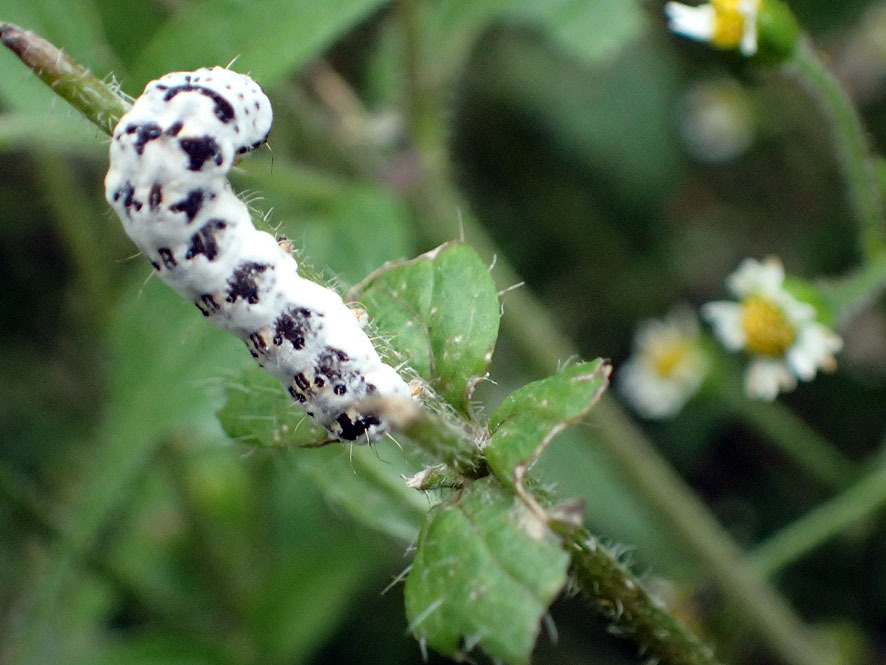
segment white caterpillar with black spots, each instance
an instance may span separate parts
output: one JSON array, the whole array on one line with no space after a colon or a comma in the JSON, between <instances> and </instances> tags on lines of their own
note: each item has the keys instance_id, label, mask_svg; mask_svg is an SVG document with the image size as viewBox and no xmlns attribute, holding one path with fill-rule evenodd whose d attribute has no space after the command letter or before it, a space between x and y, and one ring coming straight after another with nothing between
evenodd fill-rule
<instances>
[{"instance_id":1,"label":"white caterpillar with black spots","mask_svg":"<svg viewBox=\"0 0 886 665\"><path fill-rule=\"evenodd\" d=\"M317 422L343 441L376 441L388 431L388 423L380 412L358 408L361 401L370 396L410 398L410 388L392 367L382 362L355 314L335 292L298 275L296 261L271 235L254 228L247 206L234 193L226 177L236 158L264 144L271 128L272 112L269 99L250 77L217 67L168 74L150 83L115 127L110 149L110 165L105 182L107 200L119 216L129 236L150 261L160 279L197 306L212 323L242 339L262 367L281 380L294 400Z\"/></svg>"}]
</instances>

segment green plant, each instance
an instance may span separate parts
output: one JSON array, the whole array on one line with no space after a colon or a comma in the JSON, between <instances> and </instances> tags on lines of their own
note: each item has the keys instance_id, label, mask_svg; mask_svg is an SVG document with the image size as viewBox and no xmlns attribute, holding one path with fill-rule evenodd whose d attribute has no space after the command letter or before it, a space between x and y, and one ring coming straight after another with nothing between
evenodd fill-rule
<instances>
[{"instance_id":1,"label":"green plant","mask_svg":"<svg viewBox=\"0 0 886 665\"><path fill-rule=\"evenodd\" d=\"M404 413L398 429L409 442L395 463L367 448L353 449L349 465L337 447L292 453L297 471L363 525L419 545L404 590L410 630L435 649L455 657L478 647L495 660L526 662L549 605L572 578L600 612L653 656L672 663L713 662L713 654L663 608L610 549L584 529L582 512L573 501L562 502L531 470L555 436L592 414L596 437L627 476L636 493L657 508L663 530L709 569L746 624L787 663L826 662L808 643L806 629L610 399L597 403L608 380L609 366L601 361L568 364L550 377L515 390L485 419L472 402L477 382L487 374L499 330L498 290L485 262L467 245L453 242L412 260L386 264L348 292L370 312L379 345L391 359L403 359L427 387L420 411ZM307 227L304 253L313 258L329 237L328 262L348 281L355 281L384 261L406 254L412 218L433 238L460 207L443 150L440 95L451 84L479 30L506 10L494 3L426 7L407 0L377 21L399 34L380 41L372 73L380 95L390 94L398 47L402 47L410 146L418 157L403 183L389 174L415 157L378 131L373 119L326 62L306 66L306 82L330 113L324 115L300 85L286 88L272 145L313 144L318 165L306 166L276 152L273 167L249 164L248 181L299 214L291 238ZM219 345L219 351L196 353L188 319L163 292L150 289L137 299L134 286L121 294L121 305L108 304L108 269L98 268L88 240L74 236L89 224L74 227L69 243L101 310L95 320L113 319L111 388L118 396L104 425L95 482L84 485L88 506L67 527L46 524L63 553L52 562L49 579L62 579L80 559L91 563L96 571L173 625L190 611L165 600L176 596L133 587L132 570L120 575L93 544L121 492L149 459L160 458L190 511L195 532L209 558L208 572L222 591L222 619L237 627L227 642L210 641L206 657L233 661L285 659L311 643L295 644L296 600L249 592L246 559L231 563L208 527L215 504L200 497L220 490L181 460L186 447L182 424L200 414L201 430L212 431L205 398L194 399L187 376L206 377L204 366L236 368L240 362L222 339L206 332L205 346ZM210 14L200 5L173 16L129 67L135 80L223 56L217 33L244 50L241 64L270 89L383 2L353 2L329 11L297 3L274 3L274 21L238 3L219 3ZM844 156L865 239L864 263L851 279L794 287L819 297L830 321L847 317L882 287L882 236L877 229L879 191L865 198L870 159L854 117L805 49L795 65L821 83L849 149ZM313 447L322 439L265 374L251 368L222 381L226 401L218 414L227 434L244 444L272 448ZM636 5L600 2L579 10L579 3L519 4L506 8L509 19L545 26L559 45L584 62L598 62L646 26ZM753 409L734 389L734 370L724 361L713 369L719 400L738 405L811 472L837 488L859 476L859 469L785 411ZM45 59L27 62L107 133L126 104L115 91L47 47ZM529 294L508 294L502 324L539 363L551 365L575 355ZM787 560L876 510L882 503L878 469L851 490L867 497L864 510L827 513L844 517L802 531L818 537L790 539L797 547ZM149 326L177 345L156 357L132 352ZM40 622L14 642L12 656L39 659ZM341 581L342 597L357 583L347 573L352 556L331 557L327 579ZM494 252L469 216L462 222L472 243L486 256ZM29 497L11 491L20 484L12 477L3 486L37 517L46 511ZM605 18L607 39L587 40L580 30ZM249 509L233 505L253 494L234 484L231 513ZM54 127L24 125L19 136L43 135ZM515 281L501 259L494 273L506 283ZM66 22L88 35L89 15ZM62 179L50 155L40 172ZM13 47L14 26L3 25L4 42ZM187 35L189 53L171 55ZM198 625L184 633L185 642L202 631ZM61 126L52 140L64 140L68 132ZM565 20L578 10L581 22ZM275 572L262 580L272 588ZM343 237L352 251L341 252Z\"/></svg>"}]
</instances>

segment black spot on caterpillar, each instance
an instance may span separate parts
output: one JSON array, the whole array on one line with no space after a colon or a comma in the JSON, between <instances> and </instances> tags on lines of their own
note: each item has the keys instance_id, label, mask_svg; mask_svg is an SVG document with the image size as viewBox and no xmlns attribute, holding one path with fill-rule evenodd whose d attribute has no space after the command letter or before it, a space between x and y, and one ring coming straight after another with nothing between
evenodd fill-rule
<instances>
[{"instance_id":1,"label":"black spot on caterpillar","mask_svg":"<svg viewBox=\"0 0 886 665\"><path fill-rule=\"evenodd\" d=\"M188 84L184 84L168 89L164 96L164 101L168 102L181 92L197 92L207 96L216 103L213 110L215 117L223 123L229 123L235 116L234 110L232 106L222 95L211 89L206 87Z\"/></svg>"},{"instance_id":2,"label":"black spot on caterpillar","mask_svg":"<svg viewBox=\"0 0 886 665\"><path fill-rule=\"evenodd\" d=\"M186 197L169 207L173 213L184 212L189 222L193 221L203 204L205 193L200 188L187 192Z\"/></svg>"},{"instance_id":3,"label":"black spot on caterpillar","mask_svg":"<svg viewBox=\"0 0 886 665\"><path fill-rule=\"evenodd\" d=\"M180 147L187 155L189 159L188 169L192 171L198 171L202 169L206 161L211 159L218 167L223 163L223 158L220 152L220 147L213 137L209 136L202 136L194 138L183 138L179 140Z\"/></svg>"},{"instance_id":4,"label":"black spot on caterpillar","mask_svg":"<svg viewBox=\"0 0 886 665\"><path fill-rule=\"evenodd\" d=\"M151 211L157 211L163 199L162 192L162 186L158 183L154 183L149 193L149 204Z\"/></svg>"},{"instance_id":5,"label":"black spot on caterpillar","mask_svg":"<svg viewBox=\"0 0 886 665\"><path fill-rule=\"evenodd\" d=\"M215 259L219 249L217 237L219 233L226 228L225 221L218 219L210 219L198 232L191 237L190 245L185 255L185 259L189 260L200 254L206 255L207 260L212 261Z\"/></svg>"},{"instance_id":6,"label":"black spot on caterpillar","mask_svg":"<svg viewBox=\"0 0 886 665\"><path fill-rule=\"evenodd\" d=\"M133 145L137 154L142 155L146 144L151 141L157 139L163 132L156 123L151 122L138 127L134 126L127 127L127 134L136 133L137 137Z\"/></svg>"}]
</instances>

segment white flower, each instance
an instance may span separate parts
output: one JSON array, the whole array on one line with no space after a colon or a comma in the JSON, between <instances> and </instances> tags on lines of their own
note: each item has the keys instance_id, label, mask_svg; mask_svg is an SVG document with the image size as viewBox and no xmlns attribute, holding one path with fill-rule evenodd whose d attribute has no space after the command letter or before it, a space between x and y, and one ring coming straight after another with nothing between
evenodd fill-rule
<instances>
[{"instance_id":1,"label":"white flower","mask_svg":"<svg viewBox=\"0 0 886 665\"><path fill-rule=\"evenodd\" d=\"M727 280L728 289L741 301L719 301L706 304L701 309L702 315L712 323L716 337L731 351L743 350L754 357L745 374L745 389L749 396L770 401L779 393L793 390L798 380L810 381L819 369L832 372L836 366L834 355L842 349L842 339L826 326L816 321L816 310L812 305L798 300L783 288L784 270L780 261L773 256L762 262L747 258Z\"/></svg>"},{"instance_id":2,"label":"white flower","mask_svg":"<svg viewBox=\"0 0 886 665\"><path fill-rule=\"evenodd\" d=\"M705 42L722 49L739 49L744 56L753 56L757 50L757 19L763 0L711 0L710 2L697 6L689 6L679 2L667 2L664 9L669 21L670 30L689 38Z\"/></svg>"},{"instance_id":3,"label":"white flower","mask_svg":"<svg viewBox=\"0 0 886 665\"><path fill-rule=\"evenodd\" d=\"M618 375L618 388L624 397L641 416L651 419L664 419L676 415L699 388L707 373L708 361L699 344L698 326L694 314L686 309L678 309L669 314L664 320L650 320L642 323L635 334L633 355L621 366Z\"/></svg>"},{"instance_id":4,"label":"white flower","mask_svg":"<svg viewBox=\"0 0 886 665\"><path fill-rule=\"evenodd\" d=\"M690 155L697 160L708 163L722 163L730 161L745 152L754 139L755 129L754 112L749 94L733 79L711 79L694 84L682 97L679 114L681 135L685 146Z\"/></svg>"}]
</instances>

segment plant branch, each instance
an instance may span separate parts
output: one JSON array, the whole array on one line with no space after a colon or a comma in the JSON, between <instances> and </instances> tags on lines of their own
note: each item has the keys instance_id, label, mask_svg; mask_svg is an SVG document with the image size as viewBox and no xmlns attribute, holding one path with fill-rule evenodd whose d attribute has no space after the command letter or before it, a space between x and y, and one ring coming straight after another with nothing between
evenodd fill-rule
<instances>
[{"instance_id":1,"label":"plant branch","mask_svg":"<svg viewBox=\"0 0 886 665\"><path fill-rule=\"evenodd\" d=\"M742 553L709 512L612 399L604 395L591 414L590 421L595 443L603 447L636 494L659 515L666 529L676 538L703 569L714 572L713 579L725 596L735 600L745 621L773 652L792 665L818 665L823 661L812 648L806 629L780 595L742 561ZM554 325L549 315L526 287L509 293L504 304L503 330L521 349L528 360L541 372L548 373L564 361L579 354L577 349ZM425 167L414 189L407 193L423 231L434 241L443 241L452 234L452 211L464 209L463 204L448 184L449 180L439 171L431 171L425 161ZM501 283L512 284L521 281L484 231L469 215L462 219L465 236L482 255L497 256L496 275ZM593 597L594 587L583 587Z\"/></svg>"},{"instance_id":2,"label":"plant branch","mask_svg":"<svg viewBox=\"0 0 886 665\"><path fill-rule=\"evenodd\" d=\"M592 423L598 430L596 439L618 465L626 481L651 506L666 528L709 575L712 581L735 605L745 622L783 662L793 665L823 664L822 657L814 650L807 629L778 592L744 562L742 552L703 503L683 482L642 436L621 409L611 400L598 403Z\"/></svg>"},{"instance_id":3,"label":"plant branch","mask_svg":"<svg viewBox=\"0 0 886 665\"><path fill-rule=\"evenodd\" d=\"M769 577L853 525L872 517L886 507L886 464L881 464L878 468L841 494L802 516L748 553L747 560L760 575Z\"/></svg>"},{"instance_id":4,"label":"plant branch","mask_svg":"<svg viewBox=\"0 0 886 665\"><path fill-rule=\"evenodd\" d=\"M705 645L681 622L672 616L661 602L652 597L639 580L618 560L617 556L584 530L565 531L553 524L554 531L559 531L572 558L572 571L579 585L585 590L595 609L644 648L647 655L670 665L714 665L718 663L711 649Z\"/></svg>"},{"instance_id":5,"label":"plant branch","mask_svg":"<svg viewBox=\"0 0 886 665\"><path fill-rule=\"evenodd\" d=\"M0 23L0 41L17 55L27 66L57 94L64 99L109 136L119 119L129 109L129 103L110 86L96 77L86 68L74 62L61 50L40 36L10 23Z\"/></svg>"},{"instance_id":6,"label":"plant branch","mask_svg":"<svg viewBox=\"0 0 886 665\"><path fill-rule=\"evenodd\" d=\"M809 41L805 39L798 44L793 56L786 65L786 71L802 80L810 92L815 96L832 123L833 139L843 168L849 199L858 222L860 246L865 259L869 259L881 253L886 247L886 222L884 218L883 195L877 164L873 157L868 138L857 111L842 85L824 64Z\"/></svg>"},{"instance_id":7,"label":"plant branch","mask_svg":"<svg viewBox=\"0 0 886 665\"><path fill-rule=\"evenodd\" d=\"M109 135L122 115L127 111L130 105L106 83L93 76L89 70L74 62L59 49L38 35L8 23L0 23L0 40L20 57L22 61L58 94ZM482 465L478 460L476 438L462 428L459 419L450 417L444 403L439 402L436 414L428 412L414 415L404 427L404 433L413 436L431 454L470 476L474 476ZM328 285L318 272L311 269L304 261L300 261L300 271L316 281ZM89 285L97 294L100 290L100 276L88 273ZM375 342L381 353L396 356L383 340ZM311 184L328 187L333 180L315 178ZM72 249L78 249L84 240L78 236L71 236ZM426 400L440 402L436 396L427 395ZM74 252L81 259L82 252ZM83 270L91 266L84 263Z\"/></svg>"},{"instance_id":8,"label":"plant branch","mask_svg":"<svg viewBox=\"0 0 886 665\"><path fill-rule=\"evenodd\" d=\"M589 417L595 442L604 448L635 492L660 516L665 526L702 568L714 572L713 578L726 596L735 599L745 621L773 652L792 665L821 665L823 659L811 646L807 630L780 595L743 562L741 552L703 504L683 482L612 399L604 395ZM446 115L438 103L432 108L427 99L421 107L414 103L412 107L427 109L420 119L411 114L411 137L419 153L420 169L412 188L404 193L416 212L415 219L432 242L443 242L453 237L455 212L465 209L465 204L451 186L450 168L444 147L439 143L446 134L441 130L427 131L427 123L434 121L439 126ZM564 361L579 354L573 343L557 329L548 313L526 287L509 293L505 302L502 328L521 349L534 367L547 374ZM481 255L498 257L495 271L500 283L511 285L522 281L483 229L468 214L461 221L465 235ZM404 31L417 31L414 13L404 12ZM592 575L584 576L583 589L593 598L599 589L594 587ZM407 90L414 92L422 86L412 81ZM636 636L644 634L637 626ZM407 79L412 67L407 65Z\"/></svg>"},{"instance_id":9,"label":"plant branch","mask_svg":"<svg viewBox=\"0 0 886 665\"><path fill-rule=\"evenodd\" d=\"M741 605L746 620L784 661L793 665L817 665L822 660L810 645L804 629L780 597L742 563L740 553L700 501L691 493L613 401L604 398L595 409L593 417L596 440L610 453L638 494L655 507L670 530L714 576L721 588ZM39 37L9 24L0 24L1 41L15 51L43 80L108 134L128 104L107 86ZM450 185L438 109L422 104L422 112L412 114L413 129L423 161L418 181L408 194L427 235L444 241L453 235L453 214L463 206ZM508 296L505 326L535 365L546 370L576 354L570 342L559 333L542 306L524 289ZM594 568L610 568L618 562L597 559L587 538L571 542L575 548L573 561L584 588L599 602L612 602L615 608L619 597L593 573ZM656 640L654 624L643 624L657 615L665 632L675 630L673 620L663 611L653 612L654 603L650 598L648 608L624 615L638 637L652 631L650 649ZM466 231L481 252L493 255L499 254L484 232L470 221L465 219ZM496 273L510 284L520 280L501 258ZM672 660L676 663L712 662L708 660ZM619 574L622 586L628 588L630 579ZM690 650L673 658L691 658Z\"/></svg>"},{"instance_id":10,"label":"plant branch","mask_svg":"<svg viewBox=\"0 0 886 665\"><path fill-rule=\"evenodd\" d=\"M864 263L848 273L841 276L820 281L817 285L837 328L845 327L853 317L876 300L880 295L886 292L886 246L876 254L871 254Z\"/></svg>"}]
</instances>

